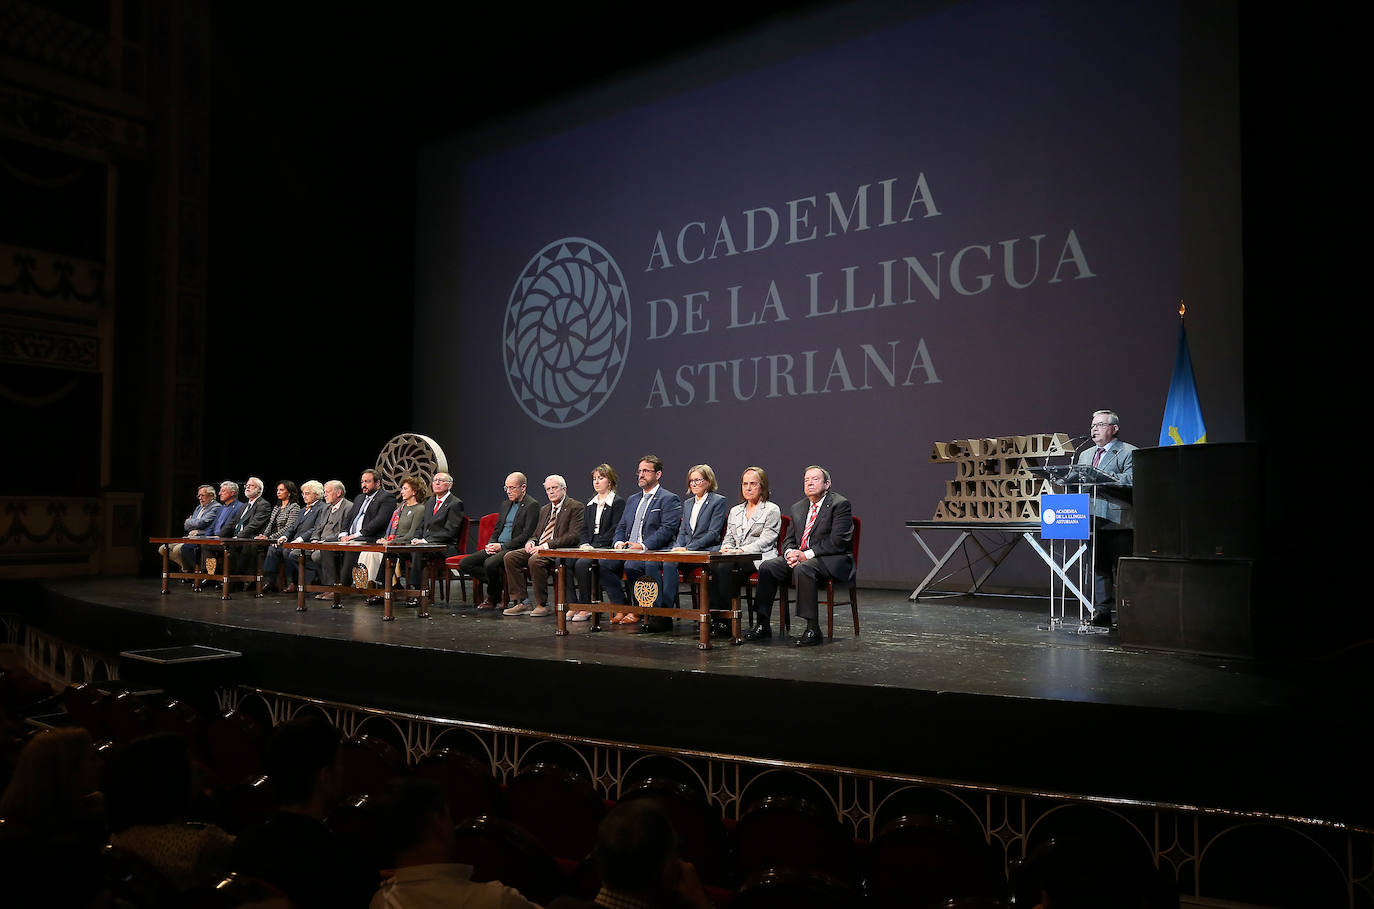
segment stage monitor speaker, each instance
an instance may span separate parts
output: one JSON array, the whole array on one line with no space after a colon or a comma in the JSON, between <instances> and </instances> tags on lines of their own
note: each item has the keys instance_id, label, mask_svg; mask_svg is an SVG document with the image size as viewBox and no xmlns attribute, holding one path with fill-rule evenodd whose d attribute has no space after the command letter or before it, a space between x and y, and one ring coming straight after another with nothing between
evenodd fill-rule
<instances>
[{"instance_id":1,"label":"stage monitor speaker","mask_svg":"<svg viewBox=\"0 0 1374 909\"><path fill-rule=\"evenodd\" d=\"M1259 559L1265 519L1262 449L1258 443L1239 443L1206 444L1137 449L1134 455L1134 555L1142 557Z\"/></svg>"},{"instance_id":2,"label":"stage monitor speaker","mask_svg":"<svg viewBox=\"0 0 1374 909\"><path fill-rule=\"evenodd\" d=\"M1118 627L1124 647L1248 658L1255 657L1255 632L1252 608L1253 562L1246 560L1196 560L1124 557L1118 562L1117 575Z\"/></svg>"}]
</instances>

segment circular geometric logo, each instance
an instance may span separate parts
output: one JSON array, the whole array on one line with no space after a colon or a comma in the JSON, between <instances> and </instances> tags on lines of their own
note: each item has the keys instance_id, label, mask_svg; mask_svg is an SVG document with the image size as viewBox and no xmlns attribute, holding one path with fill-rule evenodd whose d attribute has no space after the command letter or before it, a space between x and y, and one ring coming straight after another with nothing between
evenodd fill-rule
<instances>
[{"instance_id":1,"label":"circular geometric logo","mask_svg":"<svg viewBox=\"0 0 1374 909\"><path fill-rule=\"evenodd\" d=\"M629 350L631 313L625 280L617 264L603 248L591 240L572 237L550 243L530 260L516 281L506 311L502 334L505 369L511 392L524 411L538 423L553 428L567 428L586 420L606 402L618 382Z\"/></svg>"},{"instance_id":2,"label":"circular geometric logo","mask_svg":"<svg viewBox=\"0 0 1374 909\"><path fill-rule=\"evenodd\" d=\"M1045 524L1054 524L1057 518L1055 511L1051 509L1045 509L1042 513L1042 522Z\"/></svg>"}]
</instances>

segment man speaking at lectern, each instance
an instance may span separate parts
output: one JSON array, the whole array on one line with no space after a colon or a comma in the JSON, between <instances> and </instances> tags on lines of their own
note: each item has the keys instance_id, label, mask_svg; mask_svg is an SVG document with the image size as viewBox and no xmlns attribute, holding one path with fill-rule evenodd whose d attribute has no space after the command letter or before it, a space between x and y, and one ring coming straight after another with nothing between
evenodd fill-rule
<instances>
[{"instance_id":1,"label":"man speaking at lectern","mask_svg":"<svg viewBox=\"0 0 1374 909\"><path fill-rule=\"evenodd\" d=\"M1102 518L1098 530L1098 544L1094 566L1093 613L1092 620L1095 625L1110 626L1114 604L1114 575L1117 558L1130 552L1132 520L1131 500L1113 496L1111 485L1098 488L1099 506L1094 518ZM1077 463L1094 467L1113 476L1118 487L1133 487L1133 453L1136 447L1118 439L1119 417L1114 411L1098 410L1092 415L1091 432L1092 446L1085 449L1078 456Z\"/></svg>"}]
</instances>

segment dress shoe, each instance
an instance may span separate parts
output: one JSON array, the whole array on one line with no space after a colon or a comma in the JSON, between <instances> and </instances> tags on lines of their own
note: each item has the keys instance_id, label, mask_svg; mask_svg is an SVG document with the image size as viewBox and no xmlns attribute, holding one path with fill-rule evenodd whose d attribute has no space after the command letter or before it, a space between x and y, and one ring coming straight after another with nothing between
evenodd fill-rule
<instances>
[{"instance_id":1,"label":"dress shoe","mask_svg":"<svg viewBox=\"0 0 1374 909\"><path fill-rule=\"evenodd\" d=\"M298 593L298 586L294 583L287 586L281 593L288 595L293 595Z\"/></svg>"},{"instance_id":2,"label":"dress shoe","mask_svg":"<svg viewBox=\"0 0 1374 909\"><path fill-rule=\"evenodd\" d=\"M646 634L670 632L672 629L672 621L665 617L649 617L640 625L636 631L639 634Z\"/></svg>"},{"instance_id":3,"label":"dress shoe","mask_svg":"<svg viewBox=\"0 0 1374 909\"><path fill-rule=\"evenodd\" d=\"M554 613L546 604L539 604L532 609L529 614L532 617L545 617Z\"/></svg>"},{"instance_id":4,"label":"dress shoe","mask_svg":"<svg viewBox=\"0 0 1374 909\"><path fill-rule=\"evenodd\" d=\"M591 617L591 611L577 611L572 614L566 621L579 622L589 621Z\"/></svg>"},{"instance_id":5,"label":"dress shoe","mask_svg":"<svg viewBox=\"0 0 1374 909\"><path fill-rule=\"evenodd\" d=\"M717 619L712 619L710 625L710 636L723 638L730 637L732 632L730 623Z\"/></svg>"},{"instance_id":6,"label":"dress shoe","mask_svg":"<svg viewBox=\"0 0 1374 909\"><path fill-rule=\"evenodd\" d=\"M496 608L493 604L488 601L484 600L476 605L476 609L485 611L490 610Z\"/></svg>"},{"instance_id":7,"label":"dress shoe","mask_svg":"<svg viewBox=\"0 0 1374 909\"><path fill-rule=\"evenodd\" d=\"M531 614L532 608L525 602L521 602L503 610L502 614L506 616L518 616Z\"/></svg>"},{"instance_id":8,"label":"dress shoe","mask_svg":"<svg viewBox=\"0 0 1374 909\"><path fill-rule=\"evenodd\" d=\"M1095 611L1090 620L1093 626L1110 628L1112 624L1112 613L1110 609L1102 608Z\"/></svg>"},{"instance_id":9,"label":"dress shoe","mask_svg":"<svg viewBox=\"0 0 1374 909\"><path fill-rule=\"evenodd\" d=\"M369 596L366 600L367 605L371 606L382 605L385 599L381 596Z\"/></svg>"},{"instance_id":10,"label":"dress shoe","mask_svg":"<svg viewBox=\"0 0 1374 909\"><path fill-rule=\"evenodd\" d=\"M406 600L406 604L407 608L418 608L420 604L420 599L417 597L412 597Z\"/></svg>"},{"instance_id":11,"label":"dress shoe","mask_svg":"<svg viewBox=\"0 0 1374 909\"><path fill-rule=\"evenodd\" d=\"M744 634L743 640L747 642L757 642L769 639L772 637L770 625L759 623Z\"/></svg>"},{"instance_id":12,"label":"dress shoe","mask_svg":"<svg viewBox=\"0 0 1374 909\"><path fill-rule=\"evenodd\" d=\"M800 647L819 646L824 643L824 634L817 628L810 628L808 627L796 641L795 646Z\"/></svg>"}]
</instances>

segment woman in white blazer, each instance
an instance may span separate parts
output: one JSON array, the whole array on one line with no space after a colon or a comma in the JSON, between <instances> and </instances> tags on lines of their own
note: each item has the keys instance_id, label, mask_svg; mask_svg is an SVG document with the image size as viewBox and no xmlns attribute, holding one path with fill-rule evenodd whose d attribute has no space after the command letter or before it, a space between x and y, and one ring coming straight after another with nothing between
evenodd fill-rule
<instances>
[{"instance_id":1,"label":"woman in white blazer","mask_svg":"<svg viewBox=\"0 0 1374 909\"><path fill-rule=\"evenodd\" d=\"M760 556L751 564L737 564L714 569L711 588L711 609L729 609L731 601L763 560L779 556L778 543L781 526L781 515L779 507L770 501L770 492L767 472L760 466L752 466L745 469L741 478L741 502L732 508L728 515L725 532L719 550L724 553L756 553Z\"/></svg>"}]
</instances>

